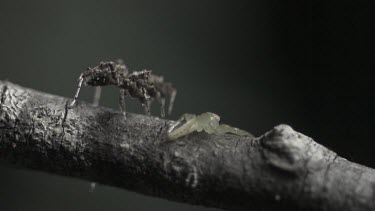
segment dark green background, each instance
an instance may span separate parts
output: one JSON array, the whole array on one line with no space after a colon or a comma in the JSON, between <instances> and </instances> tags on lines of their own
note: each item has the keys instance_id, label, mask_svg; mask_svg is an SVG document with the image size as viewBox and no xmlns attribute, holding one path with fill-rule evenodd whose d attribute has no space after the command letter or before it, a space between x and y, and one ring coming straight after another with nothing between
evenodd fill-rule
<instances>
[{"instance_id":1,"label":"dark green background","mask_svg":"<svg viewBox=\"0 0 375 211\"><path fill-rule=\"evenodd\" d=\"M0 0L0 79L6 79L24 86L59 95L72 97L75 91L77 76L88 66L95 66L99 61L123 58L132 71L147 68L173 82L178 89L175 111L171 118L175 119L185 112L198 113L209 111L219 114L224 122L247 130L259 136L279 123L286 123L350 160L375 167L375 143L371 133L374 129L374 98L371 72L374 68L374 49L370 32L374 30L374 24L365 22L371 11L364 1L346 4L334 4L327 1L121 1L32 1ZM0 165L0 210L210 210L202 207L192 206L144 196L111 187L99 186L93 193L89 193L89 182L49 175L44 173L15 169L10 166ZM101 104L117 108L118 90L105 87ZM92 101L93 88L84 88L80 100ZM139 102L128 100L129 112L142 112ZM159 113L155 106L154 114Z\"/></svg>"}]
</instances>

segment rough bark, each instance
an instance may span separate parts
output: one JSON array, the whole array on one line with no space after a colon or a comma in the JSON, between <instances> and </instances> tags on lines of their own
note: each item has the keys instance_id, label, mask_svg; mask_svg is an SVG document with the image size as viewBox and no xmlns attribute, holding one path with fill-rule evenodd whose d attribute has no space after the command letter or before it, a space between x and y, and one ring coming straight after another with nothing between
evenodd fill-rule
<instances>
[{"instance_id":1,"label":"rough bark","mask_svg":"<svg viewBox=\"0 0 375 211\"><path fill-rule=\"evenodd\" d=\"M25 88L11 83L0 81L0 159L24 167L87 180L130 190L145 194L177 201L232 210L270 210L287 208L291 210L303 209L310 210L375 210L375 170L346 160L302 134L295 131L287 125L279 125L260 137L252 138L233 135L211 135L204 133L195 133L174 141L167 141L166 134L171 121L143 115L129 114L127 120L117 111L80 102L73 109L66 109L71 99L52 95Z\"/></svg>"}]
</instances>

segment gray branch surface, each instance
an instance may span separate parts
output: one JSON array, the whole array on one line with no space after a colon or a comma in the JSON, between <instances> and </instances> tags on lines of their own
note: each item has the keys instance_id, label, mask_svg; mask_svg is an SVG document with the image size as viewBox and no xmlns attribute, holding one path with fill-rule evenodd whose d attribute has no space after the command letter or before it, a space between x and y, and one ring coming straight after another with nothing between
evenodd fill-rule
<instances>
[{"instance_id":1,"label":"gray branch surface","mask_svg":"<svg viewBox=\"0 0 375 211\"><path fill-rule=\"evenodd\" d=\"M310 138L285 125L279 125L260 137L254 138L231 135L210 135L203 132L190 134L175 141L168 141L166 137L171 121L143 115L129 114L126 121L120 112L105 107L94 107L89 104L80 102L74 108L66 109L70 99L40 92L10 83L0 81L0 159L19 166L66 176L79 178L171 200L193 204L215 207L232 210L277 210L283 209L296 210L375 210L375 170L349 161L315 142Z\"/></svg>"}]
</instances>

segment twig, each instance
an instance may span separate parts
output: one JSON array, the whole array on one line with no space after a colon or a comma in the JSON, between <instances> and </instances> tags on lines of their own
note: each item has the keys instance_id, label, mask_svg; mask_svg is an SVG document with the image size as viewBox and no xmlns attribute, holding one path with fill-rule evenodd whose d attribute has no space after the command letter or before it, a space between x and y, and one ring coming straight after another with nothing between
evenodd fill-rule
<instances>
[{"instance_id":1,"label":"twig","mask_svg":"<svg viewBox=\"0 0 375 211\"><path fill-rule=\"evenodd\" d=\"M211 135L204 133L194 133L174 141L167 141L166 134L171 121L149 116L129 114L126 120L120 112L101 107L96 107L80 102L74 108L68 109L69 99L32 90L7 82L0 82L0 159L25 167L71 177L75 177L176 201L235 210L278 210L282 209L331 210L375 210L375 170L350 162L318 144L308 137L295 131L287 125L279 125L259 138L249 138L232 135Z\"/></svg>"}]
</instances>

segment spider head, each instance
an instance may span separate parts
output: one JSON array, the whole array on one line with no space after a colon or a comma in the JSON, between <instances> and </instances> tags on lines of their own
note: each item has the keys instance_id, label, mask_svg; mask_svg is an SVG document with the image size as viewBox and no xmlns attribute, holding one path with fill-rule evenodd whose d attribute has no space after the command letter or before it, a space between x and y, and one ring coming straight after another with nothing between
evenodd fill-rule
<instances>
[{"instance_id":1,"label":"spider head","mask_svg":"<svg viewBox=\"0 0 375 211\"><path fill-rule=\"evenodd\" d=\"M128 70L122 60L119 59L115 61L117 62L111 62L113 61L107 62L100 62L100 64L92 69L94 69L94 71L107 73L123 75L125 76L128 74Z\"/></svg>"},{"instance_id":2,"label":"spider head","mask_svg":"<svg viewBox=\"0 0 375 211\"><path fill-rule=\"evenodd\" d=\"M129 79L133 81L137 81L141 80L148 81L150 77L151 73L151 70L143 70L141 71L137 71L133 72L130 76L129 74Z\"/></svg>"},{"instance_id":3,"label":"spider head","mask_svg":"<svg viewBox=\"0 0 375 211\"><path fill-rule=\"evenodd\" d=\"M115 70L116 64L116 63L109 61L111 62L100 62L100 64L95 68L97 68L102 71L111 72Z\"/></svg>"},{"instance_id":4,"label":"spider head","mask_svg":"<svg viewBox=\"0 0 375 211\"><path fill-rule=\"evenodd\" d=\"M128 73L128 71L125 65L124 64L120 64L113 62L101 62L99 65L93 68L87 68L87 70L82 74L83 82L85 85L92 86L98 86L115 85L119 83Z\"/></svg>"},{"instance_id":5,"label":"spider head","mask_svg":"<svg viewBox=\"0 0 375 211\"><path fill-rule=\"evenodd\" d=\"M92 68L88 67L86 71L82 74L84 84L90 86L100 86L111 85L113 80L113 79L112 75L115 70L116 64L113 62L102 62L97 66Z\"/></svg>"},{"instance_id":6,"label":"spider head","mask_svg":"<svg viewBox=\"0 0 375 211\"><path fill-rule=\"evenodd\" d=\"M93 86L100 86L109 85L110 79L110 73L108 72L99 71L95 71L95 69L90 68L89 67L85 73L87 74L83 74L83 83L84 85Z\"/></svg>"}]
</instances>

